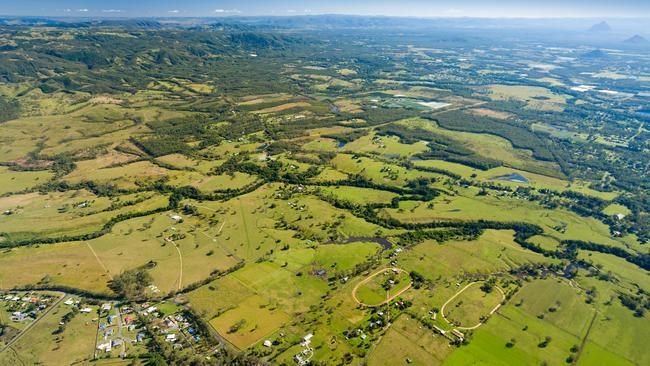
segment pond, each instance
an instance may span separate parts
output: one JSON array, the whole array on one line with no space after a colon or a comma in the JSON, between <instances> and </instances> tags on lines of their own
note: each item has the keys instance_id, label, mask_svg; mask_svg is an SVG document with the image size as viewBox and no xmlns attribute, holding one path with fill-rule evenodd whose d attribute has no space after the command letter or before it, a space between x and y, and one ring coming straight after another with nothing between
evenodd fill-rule
<instances>
[{"instance_id":1,"label":"pond","mask_svg":"<svg viewBox=\"0 0 650 366\"><path fill-rule=\"evenodd\" d=\"M508 175L504 175L491 178L491 180L496 180L509 181L519 183L523 183L528 184L529 180L523 176L515 172L512 173Z\"/></svg>"}]
</instances>

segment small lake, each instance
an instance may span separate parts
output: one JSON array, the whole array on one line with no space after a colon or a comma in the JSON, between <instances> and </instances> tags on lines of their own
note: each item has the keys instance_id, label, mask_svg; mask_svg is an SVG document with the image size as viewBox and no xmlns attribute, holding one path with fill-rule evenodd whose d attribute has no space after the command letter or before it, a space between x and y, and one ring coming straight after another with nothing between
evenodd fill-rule
<instances>
[{"instance_id":1,"label":"small lake","mask_svg":"<svg viewBox=\"0 0 650 366\"><path fill-rule=\"evenodd\" d=\"M508 175L499 176L491 178L489 179L494 180L508 181L512 182L529 184L529 180L523 176L517 173L514 172Z\"/></svg>"},{"instance_id":2,"label":"small lake","mask_svg":"<svg viewBox=\"0 0 650 366\"><path fill-rule=\"evenodd\" d=\"M345 145L346 147L347 142L343 141L338 141L337 148L340 149L344 147Z\"/></svg>"}]
</instances>

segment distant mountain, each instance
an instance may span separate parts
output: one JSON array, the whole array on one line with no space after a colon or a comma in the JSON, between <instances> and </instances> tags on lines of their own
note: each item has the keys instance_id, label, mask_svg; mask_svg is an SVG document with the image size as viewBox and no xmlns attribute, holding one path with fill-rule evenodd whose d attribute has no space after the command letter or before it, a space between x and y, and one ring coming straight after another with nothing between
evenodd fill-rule
<instances>
[{"instance_id":1,"label":"distant mountain","mask_svg":"<svg viewBox=\"0 0 650 366\"><path fill-rule=\"evenodd\" d=\"M140 28L157 29L162 28L162 24L157 21L149 19L137 19L110 19L102 20L98 22L93 24L94 25L104 27L117 27L136 28Z\"/></svg>"},{"instance_id":2,"label":"distant mountain","mask_svg":"<svg viewBox=\"0 0 650 366\"><path fill-rule=\"evenodd\" d=\"M609 57L609 55L605 52L599 49L596 49L583 54L579 57L582 59L588 59L592 60L601 59L605 59Z\"/></svg>"},{"instance_id":3,"label":"distant mountain","mask_svg":"<svg viewBox=\"0 0 650 366\"><path fill-rule=\"evenodd\" d=\"M622 42L629 44L649 44L650 42L645 38L637 34L629 38Z\"/></svg>"},{"instance_id":4,"label":"distant mountain","mask_svg":"<svg viewBox=\"0 0 650 366\"><path fill-rule=\"evenodd\" d=\"M612 31L612 29L609 24L605 21L602 21L602 22L595 24L588 30L591 32L608 32Z\"/></svg>"}]
</instances>

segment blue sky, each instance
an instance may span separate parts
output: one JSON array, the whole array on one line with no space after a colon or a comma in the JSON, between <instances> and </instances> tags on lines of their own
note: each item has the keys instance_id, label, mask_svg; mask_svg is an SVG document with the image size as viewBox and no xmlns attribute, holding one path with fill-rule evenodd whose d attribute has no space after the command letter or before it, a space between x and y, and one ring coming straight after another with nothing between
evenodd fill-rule
<instances>
[{"instance_id":1,"label":"blue sky","mask_svg":"<svg viewBox=\"0 0 650 366\"><path fill-rule=\"evenodd\" d=\"M650 17L650 0L455 0L275 0L130 0L0 0L0 15L76 16L109 16L132 17L159 16L201 16L206 17L223 16L334 14L382 15L436 17L577 17Z\"/></svg>"}]
</instances>

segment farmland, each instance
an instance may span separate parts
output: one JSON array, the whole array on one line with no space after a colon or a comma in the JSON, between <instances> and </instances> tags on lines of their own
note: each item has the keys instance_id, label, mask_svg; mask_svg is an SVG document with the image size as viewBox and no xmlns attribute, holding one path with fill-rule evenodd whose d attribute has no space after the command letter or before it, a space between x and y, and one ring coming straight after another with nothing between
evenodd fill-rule
<instances>
[{"instance_id":1,"label":"farmland","mask_svg":"<svg viewBox=\"0 0 650 366\"><path fill-rule=\"evenodd\" d=\"M276 365L536 365L650 364L645 345L650 339L650 219L648 128L638 111L647 101L647 54L629 45L598 43L612 67L587 56L586 35L544 41L536 35L503 29L455 28L437 35L427 27L395 26L377 17L370 26L355 18L314 16L298 20L235 17L219 22L177 19L75 23L11 24L0 22L0 364Z\"/></svg>"}]
</instances>

